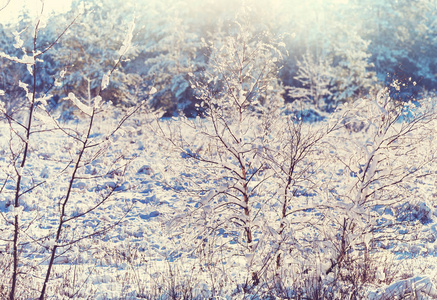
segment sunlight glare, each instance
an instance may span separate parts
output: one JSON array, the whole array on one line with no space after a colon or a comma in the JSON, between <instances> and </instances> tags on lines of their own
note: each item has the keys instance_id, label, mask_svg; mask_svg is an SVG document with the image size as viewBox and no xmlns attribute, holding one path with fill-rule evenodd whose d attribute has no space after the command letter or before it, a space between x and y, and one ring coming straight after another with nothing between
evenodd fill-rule
<instances>
[{"instance_id":1,"label":"sunlight glare","mask_svg":"<svg viewBox=\"0 0 437 300\"><path fill-rule=\"evenodd\" d=\"M27 10L32 18L36 17L41 11L42 3L44 1L44 10L45 14L56 13L60 13L68 11L71 5L71 0L10 0L0 0L0 9L4 7L0 12L0 24L13 23L18 21L20 15L23 10Z\"/></svg>"}]
</instances>

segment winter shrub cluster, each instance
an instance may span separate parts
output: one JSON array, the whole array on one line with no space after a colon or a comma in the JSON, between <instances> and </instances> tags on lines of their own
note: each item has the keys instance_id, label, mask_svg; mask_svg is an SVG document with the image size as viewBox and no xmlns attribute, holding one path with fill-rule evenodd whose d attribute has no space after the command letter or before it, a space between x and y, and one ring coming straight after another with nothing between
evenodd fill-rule
<instances>
[{"instance_id":1,"label":"winter shrub cluster","mask_svg":"<svg viewBox=\"0 0 437 300\"><path fill-rule=\"evenodd\" d=\"M241 9L232 20L222 20L217 34L199 40L195 49L181 48L182 39L169 41L163 53L147 58L163 63L150 66L147 76L126 72L129 59L139 60L134 34L136 25L135 16L104 40L94 22L84 22L101 11L85 10L66 23L64 29L53 35L42 14L23 31L14 33L14 43L0 50L1 65L20 71L24 78L8 78L9 82L0 92L0 299L394 299L432 299L437 297L435 263L437 180L437 99L426 95L410 101L393 97L393 90L400 91L405 83L396 81L387 88L380 88L358 97L363 90L370 91L370 79L364 76L367 88L344 80L354 78L334 72L328 60L317 58L308 53L301 59L296 77L302 83L285 89L280 78L287 61L287 50L281 36L253 29L249 10ZM168 101L182 112L179 99L191 98L196 118L181 113L169 119L167 107L158 101ZM100 49L79 47L81 37L75 30L86 30L95 33L87 38L112 46L99 45ZM183 59L197 51L205 58L198 69ZM53 70L53 85L46 90L45 76ZM51 69L54 56L65 68ZM166 65L161 75L156 75L158 65ZM165 42L150 41L152 48ZM286 101L286 94L294 96L294 101ZM337 81L333 89L332 74Z\"/></svg>"}]
</instances>

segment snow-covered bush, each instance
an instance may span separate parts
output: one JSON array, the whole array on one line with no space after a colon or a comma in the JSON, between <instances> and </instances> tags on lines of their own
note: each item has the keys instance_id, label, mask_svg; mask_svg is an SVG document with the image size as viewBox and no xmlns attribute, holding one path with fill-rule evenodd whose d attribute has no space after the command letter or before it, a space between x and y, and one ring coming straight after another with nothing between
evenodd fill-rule
<instances>
[{"instance_id":1,"label":"snow-covered bush","mask_svg":"<svg viewBox=\"0 0 437 300\"><path fill-rule=\"evenodd\" d=\"M308 123L296 116L285 114L275 94L268 94L261 103L258 93L253 92L255 87L261 91L270 84L259 70L268 70L272 60L267 56L251 55L264 61L265 68L252 68L253 59L248 59L245 68L238 69L238 59L245 59L244 53L258 53L225 46L216 57L216 67L210 81L193 79L193 88L201 101L205 117L193 119L180 118L158 123L158 131L167 141L166 167L161 172L169 203L160 207L161 220L173 244L167 250L169 261L199 268L203 274L196 277L196 284L204 283L215 297L224 294L266 297L270 295L303 298L366 298L369 288L392 283L400 279L394 254L422 252L420 245L430 238L424 226L434 221L429 211L435 204L424 200L432 189L436 162L435 129L436 116L434 99L425 99L415 104L390 99L388 89L383 89L377 94L341 106L323 122ZM348 123L364 123L363 130L351 131ZM423 213L406 212L407 207L418 207ZM245 45L235 40L225 45ZM234 286L224 291L222 287L230 284Z\"/></svg>"},{"instance_id":2,"label":"snow-covered bush","mask_svg":"<svg viewBox=\"0 0 437 300\"><path fill-rule=\"evenodd\" d=\"M130 162L138 155L134 150L126 147L131 141L134 128L124 126L129 118L144 106L145 100L125 112L117 110L99 94L93 97L89 87L85 99L71 92L62 101L69 101L76 111L74 121L63 122L59 111L52 111L49 101L52 96L39 89L37 84L40 69L44 67L43 54L52 50L57 41L63 38L65 31L47 46L38 44L39 33L43 28L43 15L33 23L33 49L30 56L25 50L18 58L1 52L0 57L26 66L32 79L31 84L19 82L24 95L22 112L18 115L11 115L2 101L0 106L3 117L1 123L1 146L2 156L0 174L2 185L0 189L1 204L0 211L2 217L0 224L3 238L1 244L2 249L1 264L6 266L2 271L3 284L0 297L12 299L33 298L45 299L48 295L58 297L79 295L80 289L88 279L81 274L73 272L73 283L67 278L71 272L66 270L67 277L59 275L65 267L59 265L75 265L88 261L87 254L92 253L94 238L104 235L121 222L132 207L132 200L121 195L132 189L124 178ZM109 78L129 46L130 40L126 40L120 52L120 57L107 72ZM102 91L106 88L108 82L102 82ZM22 40L18 35L17 43Z\"/></svg>"},{"instance_id":3,"label":"snow-covered bush","mask_svg":"<svg viewBox=\"0 0 437 300\"><path fill-rule=\"evenodd\" d=\"M178 122L185 125L183 130L173 126L174 122L167 124L157 123L161 134L166 138L173 147L172 151L182 159L169 165L168 176L176 176L166 178L183 196L182 201L172 202L172 207L177 208L174 214L163 213L168 219L165 223L174 239L182 239L183 248L177 250L176 254L195 255L204 259L203 268L217 269L223 260L228 264L243 267L245 274L239 274L245 278L244 289L249 289L260 282L259 276L263 271L263 267L255 262L266 261L265 248L258 245L258 240L264 240L266 222L264 213L259 213L262 206L266 207L270 205L269 198L263 188L263 182L273 175L271 168L260 159L269 145L269 131L275 124L275 118L279 116L281 100L275 89L276 62L280 53L274 46L258 39L252 40L240 23L236 23L234 33L220 41L210 44L212 63L201 79L192 78L192 87L201 102L200 107L205 117L191 120L181 117ZM220 256L216 252L217 244L224 245ZM189 236L181 236L182 232L190 232ZM234 256L235 251L239 252L239 256Z\"/></svg>"}]
</instances>

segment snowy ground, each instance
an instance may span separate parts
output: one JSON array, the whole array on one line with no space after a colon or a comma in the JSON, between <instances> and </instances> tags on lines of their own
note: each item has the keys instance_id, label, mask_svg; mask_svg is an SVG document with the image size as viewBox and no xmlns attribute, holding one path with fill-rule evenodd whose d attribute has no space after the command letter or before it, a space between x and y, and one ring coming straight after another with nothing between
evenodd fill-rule
<instances>
[{"instance_id":1,"label":"snowy ground","mask_svg":"<svg viewBox=\"0 0 437 300\"><path fill-rule=\"evenodd\" d=\"M171 298L169 287L179 290L191 284L189 293L202 297L211 297L209 284L216 283L219 287L214 297L236 298L255 297L256 292L237 293L238 286L247 279L249 256L222 263L222 267L202 265L202 258L180 255L173 249L178 249L178 240L173 238L172 229L168 222L179 201L189 201L181 198L184 194L165 185L165 172L175 164L175 157L185 159L181 153L172 156L164 145L165 141L148 128L147 122L138 118L129 122L127 130L116 137L111 144L100 148L103 152L91 151L84 161L79 177L73 184L73 199L67 206L67 215L72 217L82 214L95 205L108 189L115 186L114 195L89 214L71 220L64 228L63 242L67 244L73 241L78 241L59 250L48 293L56 298L68 297L90 299L133 299L167 297ZM0 194L1 230L5 239L10 237L12 227L8 221L18 213L22 227L22 261L24 289L20 291L25 295L26 287L37 292L48 262L48 251L54 242L53 235L59 220L60 204L65 196L72 161L76 153L74 140L59 131L41 132L31 135L31 155L23 171L23 184L29 188L39 185L20 198L23 211L15 212L10 204L15 190L15 179L7 176L15 173L10 164L11 160L10 152L19 152L19 142L10 143L11 127L3 122L0 128L0 173L4 188ZM395 293L407 295L409 290L420 291L418 298L425 299L437 297L436 242L436 189L434 177L423 177L423 182L418 187L427 199L416 199L415 206L424 209L413 212L411 221L420 231L413 242L380 243L394 253L391 258L393 278L387 279L388 271L378 268L379 284L369 285L367 289L369 299L394 299ZM0 240L0 248L3 254L1 264L9 264L11 250L8 241ZM340 166L326 163L322 174L340 174ZM104 127L99 124L92 136L97 142L104 139L104 135L96 133ZM343 179L330 177L334 186L341 190ZM173 125L180 126L182 132L190 132L190 128L174 120ZM399 240L410 235L397 231ZM124 162L129 163L122 173L113 172L125 166ZM82 124L69 123L70 128L79 128ZM271 254L261 251L256 255L267 256ZM435 171L435 165L428 165L430 172ZM367 133L360 132L349 135L362 135ZM6 270L0 276L9 276ZM101 156L92 156L97 153L105 153ZM322 265L328 262L318 261Z\"/></svg>"}]
</instances>

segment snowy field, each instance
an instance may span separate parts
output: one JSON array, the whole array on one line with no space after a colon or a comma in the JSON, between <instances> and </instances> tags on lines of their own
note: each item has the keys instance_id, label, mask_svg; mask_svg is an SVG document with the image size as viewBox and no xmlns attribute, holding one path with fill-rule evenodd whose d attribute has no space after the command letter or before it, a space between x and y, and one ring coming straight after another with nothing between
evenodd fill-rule
<instances>
[{"instance_id":1,"label":"snowy field","mask_svg":"<svg viewBox=\"0 0 437 300\"><path fill-rule=\"evenodd\" d=\"M13 225L14 217L19 219L19 270L17 299L30 299L38 296L54 249L55 253L47 289L48 299L295 299L319 296L334 299L352 296L369 299L391 299L400 298L430 299L437 297L436 242L436 121L423 104L408 114L391 106L382 92L375 98L363 99L318 123L300 122L280 112L273 120L248 113L238 120L232 112L221 119L210 117L193 119L179 118L158 120L149 113L139 110L122 124L123 114L111 108L91 118L84 113L65 123L53 121L36 114L29 140L23 139L23 127L3 119L0 130L1 172L0 212L1 250L0 296L4 297L11 277ZM29 148L24 168L19 167L26 143ZM17 192L17 181L20 188L18 206L13 203Z\"/></svg>"}]
</instances>

